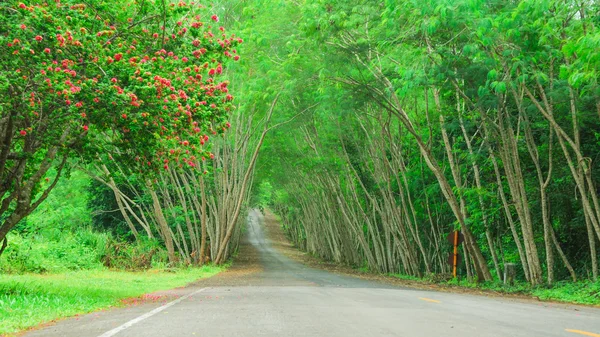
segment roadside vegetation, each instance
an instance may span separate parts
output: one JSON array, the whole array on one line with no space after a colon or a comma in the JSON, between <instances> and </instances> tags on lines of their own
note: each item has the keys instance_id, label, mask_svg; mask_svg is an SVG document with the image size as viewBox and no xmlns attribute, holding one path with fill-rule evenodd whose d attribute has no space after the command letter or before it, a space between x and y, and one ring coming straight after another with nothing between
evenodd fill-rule
<instances>
[{"instance_id":1,"label":"roadside vegetation","mask_svg":"<svg viewBox=\"0 0 600 337\"><path fill-rule=\"evenodd\" d=\"M135 1L114 2L99 0L50 2L13 0L0 2L0 135L1 141L0 164L0 333L14 332L42 322L119 304L119 300L184 284L218 273L236 250L250 189L253 164L269 124L269 107L275 94L251 111L235 113L234 97L228 88L230 71L240 59L237 48L244 42L221 22L222 9L196 3ZM258 127L249 121L265 121Z\"/></svg>"},{"instance_id":2,"label":"roadside vegetation","mask_svg":"<svg viewBox=\"0 0 600 337\"><path fill-rule=\"evenodd\" d=\"M587 280L577 282L563 281L556 282L551 287L543 285L532 287L528 282L520 282L513 284L505 284L501 281L487 282L470 282L467 280L459 280L455 279L448 281L441 281L430 278L418 278L402 275L394 274L390 274L391 277L421 284L427 284L439 286L443 289L453 289L466 288L499 295L506 294L520 295L545 301L550 301L600 306L600 283Z\"/></svg>"},{"instance_id":3,"label":"roadside vegetation","mask_svg":"<svg viewBox=\"0 0 600 337\"><path fill-rule=\"evenodd\" d=\"M163 301L163 298L142 295L160 290L183 286L222 271L225 267L206 265L201 267L182 264L170 265L166 251L158 240L133 240L127 232L125 223L112 219L111 226L95 218L103 212L94 212L92 205L99 208L98 198L92 198L98 191L90 178L78 171L60 182L43 205L36 210L9 235L10 242L0 259L0 335L8 335L54 320L107 308L146 301Z\"/></svg>"},{"instance_id":4,"label":"roadside vegetation","mask_svg":"<svg viewBox=\"0 0 600 337\"><path fill-rule=\"evenodd\" d=\"M598 297L600 226L599 181L600 115L597 48L600 35L600 6L590 1L402 1L310 0L301 2L276 1L272 6L248 6L240 17L248 19L246 47L263 46L269 55L254 62L284 84L281 95L292 95L292 103L280 106L278 118L299 116L267 137L257 168L255 191L258 199L280 216L288 235L297 247L319 258L381 274L397 274L448 283L453 277L448 259L452 249L445 236L459 229L466 239L459 249L461 263L458 274L470 284L502 284L506 264L516 264L516 280L540 296L596 304Z\"/></svg>"},{"instance_id":5,"label":"roadside vegetation","mask_svg":"<svg viewBox=\"0 0 600 337\"><path fill-rule=\"evenodd\" d=\"M281 219L287 235L297 247L319 258L374 273L453 284L446 234L459 229L466 239L459 249L461 284L581 303L598 304L600 252L600 86L599 82L600 4L591 1L565 0L484 1L480 0L381 1L363 0L218 0L214 4L180 1L20 1L0 1L0 293L2 316L11 317L11 331L50 319L116 304L118 299L177 285L217 272L236 252L249 205L272 208ZM516 286L500 287L506 265L516 265ZM114 291L114 285L126 280L141 287ZM30 314L15 319L19 307ZM113 294L102 300L97 294L104 291ZM61 289L71 278L74 289Z\"/></svg>"},{"instance_id":6,"label":"roadside vegetation","mask_svg":"<svg viewBox=\"0 0 600 337\"><path fill-rule=\"evenodd\" d=\"M161 290L184 286L199 279L209 277L221 271L223 267L209 266L205 266L198 268L187 268L171 270L163 270L155 269L144 272L132 272L103 269L86 270L46 274L26 274L4 275L0 279L0 335L10 334L61 318L87 313L111 307L147 301L164 302L172 300L158 295L142 295Z\"/></svg>"}]
</instances>

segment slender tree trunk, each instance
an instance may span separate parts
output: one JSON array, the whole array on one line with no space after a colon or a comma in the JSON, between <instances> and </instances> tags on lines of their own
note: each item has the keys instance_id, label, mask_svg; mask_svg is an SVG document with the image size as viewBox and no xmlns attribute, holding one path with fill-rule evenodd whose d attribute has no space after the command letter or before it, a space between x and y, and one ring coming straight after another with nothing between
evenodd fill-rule
<instances>
[{"instance_id":1,"label":"slender tree trunk","mask_svg":"<svg viewBox=\"0 0 600 337\"><path fill-rule=\"evenodd\" d=\"M175 253L173 241L173 235L168 225L165 217L163 213L161 204L151 182L148 179L146 182L147 189L151 196L153 203L153 209L155 217L163 234L163 238L167 252L169 261L172 265L176 264L177 260Z\"/></svg>"}]
</instances>

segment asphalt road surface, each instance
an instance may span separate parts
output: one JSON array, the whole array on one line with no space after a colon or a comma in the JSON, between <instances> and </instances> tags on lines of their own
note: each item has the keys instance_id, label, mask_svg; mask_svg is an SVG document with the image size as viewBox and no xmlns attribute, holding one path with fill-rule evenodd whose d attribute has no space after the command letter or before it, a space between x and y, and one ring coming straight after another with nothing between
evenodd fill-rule
<instances>
[{"instance_id":1,"label":"asphalt road surface","mask_svg":"<svg viewBox=\"0 0 600 337\"><path fill-rule=\"evenodd\" d=\"M230 270L189 287L162 293L168 300L100 312L61 321L45 328L30 332L25 336L121 337L136 336L310 336L327 337L331 336L482 337L520 336L524 337L577 336L600 337L600 309L532 301L408 289L336 274L308 267L287 257L276 250L264 234L263 217L259 212L251 212L248 221L247 235L235 264Z\"/></svg>"}]
</instances>

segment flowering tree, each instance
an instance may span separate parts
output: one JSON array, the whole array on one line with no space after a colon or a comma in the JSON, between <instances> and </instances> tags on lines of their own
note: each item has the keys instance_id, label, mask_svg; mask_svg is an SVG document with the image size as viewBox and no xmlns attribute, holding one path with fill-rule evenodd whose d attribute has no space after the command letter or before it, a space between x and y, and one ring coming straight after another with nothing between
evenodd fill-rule
<instances>
[{"instance_id":1,"label":"flowering tree","mask_svg":"<svg viewBox=\"0 0 600 337\"><path fill-rule=\"evenodd\" d=\"M80 3L76 1L35 1L24 3L9 0L0 3L0 79L0 239L6 247L6 234L45 199L73 158L89 161L115 160L135 170L150 174L170 166L196 165L199 159L213 157L206 146L211 136L226 131L230 124L226 121L233 99L222 76L226 60L239 60L235 48L242 41L219 27L217 16L197 2L141 1L113 1L93 0Z\"/></svg>"}]
</instances>

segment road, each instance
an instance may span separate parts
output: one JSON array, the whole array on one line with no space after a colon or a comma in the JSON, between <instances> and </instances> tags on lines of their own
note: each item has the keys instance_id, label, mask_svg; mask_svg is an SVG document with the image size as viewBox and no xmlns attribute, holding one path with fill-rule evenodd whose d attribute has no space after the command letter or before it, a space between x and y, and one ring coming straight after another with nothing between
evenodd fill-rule
<instances>
[{"instance_id":1,"label":"road","mask_svg":"<svg viewBox=\"0 0 600 337\"><path fill-rule=\"evenodd\" d=\"M287 257L274 247L264 233L263 218L259 212L250 212L247 233L238 258L230 270L186 288L166 292L172 302L149 303L95 313L61 321L54 325L29 333L25 336L109 337L166 336L313 336L324 337L335 336L478 337L518 337L585 336L600 337L600 309L523 300L418 290L398 287L310 268Z\"/></svg>"}]
</instances>

